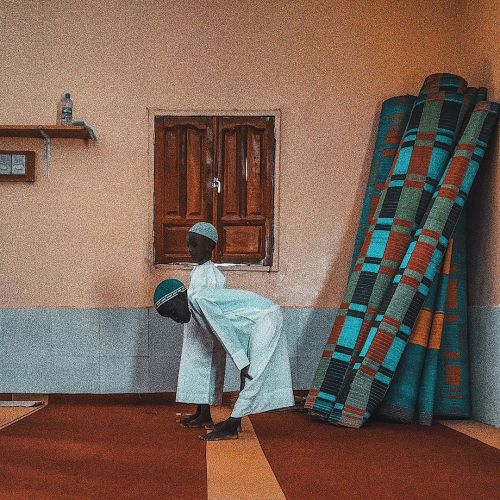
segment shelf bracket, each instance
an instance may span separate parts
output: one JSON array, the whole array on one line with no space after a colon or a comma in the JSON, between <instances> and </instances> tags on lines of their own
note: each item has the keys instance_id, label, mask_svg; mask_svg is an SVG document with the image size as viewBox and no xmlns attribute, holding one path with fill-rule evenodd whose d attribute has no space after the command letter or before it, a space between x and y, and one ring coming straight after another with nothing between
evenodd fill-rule
<instances>
[{"instance_id":1,"label":"shelf bracket","mask_svg":"<svg viewBox=\"0 0 500 500\"><path fill-rule=\"evenodd\" d=\"M51 139L49 135L41 128L39 129L40 133L44 140L44 151L45 167L45 171L46 177L49 177L50 171L51 148Z\"/></svg>"}]
</instances>

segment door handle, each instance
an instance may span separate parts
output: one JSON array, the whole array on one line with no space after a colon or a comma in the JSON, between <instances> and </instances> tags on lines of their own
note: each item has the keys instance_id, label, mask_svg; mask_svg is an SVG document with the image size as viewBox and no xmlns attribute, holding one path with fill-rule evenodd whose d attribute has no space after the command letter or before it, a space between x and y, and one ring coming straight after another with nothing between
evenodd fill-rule
<instances>
[{"instance_id":1,"label":"door handle","mask_svg":"<svg viewBox=\"0 0 500 500\"><path fill-rule=\"evenodd\" d=\"M221 184L220 180L216 177L214 177L211 184L212 184L212 187L217 189L217 193L220 194L221 190Z\"/></svg>"}]
</instances>

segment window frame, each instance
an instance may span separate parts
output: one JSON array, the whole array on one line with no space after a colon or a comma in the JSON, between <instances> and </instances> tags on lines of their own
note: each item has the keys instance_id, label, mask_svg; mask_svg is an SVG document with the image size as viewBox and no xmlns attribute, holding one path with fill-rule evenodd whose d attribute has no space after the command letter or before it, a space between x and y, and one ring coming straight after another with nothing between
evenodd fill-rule
<instances>
[{"instance_id":1,"label":"window frame","mask_svg":"<svg viewBox=\"0 0 500 500\"><path fill-rule=\"evenodd\" d=\"M275 121L274 126L275 141L274 172L274 232L273 237L274 241L273 262L271 266L257 264L215 263L223 271L240 271L273 272L279 271L279 251L280 219L279 215L280 201L280 149L281 110L198 110L175 110L159 108L147 108L148 120L148 139L149 183L150 199L148 229L148 259L151 270L191 270L197 265L193 263L155 263L154 254L154 168L155 146L155 117L160 116L205 116L220 117L225 116L229 117L248 116L273 116Z\"/></svg>"}]
</instances>

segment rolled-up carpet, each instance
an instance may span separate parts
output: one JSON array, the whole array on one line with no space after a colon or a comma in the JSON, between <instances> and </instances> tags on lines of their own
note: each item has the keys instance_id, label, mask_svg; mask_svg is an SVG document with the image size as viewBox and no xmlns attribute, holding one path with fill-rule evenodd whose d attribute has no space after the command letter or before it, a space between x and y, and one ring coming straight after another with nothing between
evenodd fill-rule
<instances>
[{"instance_id":1,"label":"rolled-up carpet","mask_svg":"<svg viewBox=\"0 0 500 500\"><path fill-rule=\"evenodd\" d=\"M427 77L415 102L402 140L393 163L358 257L351 273L342 303L338 309L331 334L320 361L306 404L314 417L328 419L332 411L337 412L336 400L343 387L350 385L354 371L360 363L359 355L376 314L405 253L413 233L425 212L449 159L471 97L465 94L467 86L465 80L455 75L441 74Z\"/></svg>"},{"instance_id":2,"label":"rolled-up carpet","mask_svg":"<svg viewBox=\"0 0 500 500\"><path fill-rule=\"evenodd\" d=\"M443 418L471 418L471 407L468 340L467 333L467 282L466 259L466 210L463 211L452 237L453 244L449 280L442 339L438 359L436 390L436 395L434 403L434 415ZM487 90L484 86L477 89L470 89L476 103L487 100Z\"/></svg>"},{"instance_id":3,"label":"rolled-up carpet","mask_svg":"<svg viewBox=\"0 0 500 500\"><path fill-rule=\"evenodd\" d=\"M377 415L388 420L404 423L409 423L415 420L427 424L432 423L432 413L436 383L438 356L440 348L445 314L445 305L447 296L452 247L450 242L443 261L440 271L432 282L429 292L424 301L422 308L412 329L407 345L399 362L393 378L383 400L377 410Z\"/></svg>"},{"instance_id":4,"label":"rolled-up carpet","mask_svg":"<svg viewBox=\"0 0 500 500\"><path fill-rule=\"evenodd\" d=\"M422 424L431 425L435 410L439 409L447 414L451 410L455 416L467 417L470 413L470 406L468 390L468 375L466 329L465 246L465 227L462 216L451 239L443 260L442 268L434 280L413 329L388 390L377 412L380 417L397 422L409 423L415 420ZM486 88L468 88L466 93L474 99L466 113L464 121L467 125L475 103L486 99ZM457 303L457 275L464 277L460 281L461 308L450 315L447 311L449 306ZM440 401L446 398L448 405L447 409L440 408L436 400L436 391L439 391ZM456 329L459 314L463 319L460 330ZM451 271L454 277L449 287ZM457 345L458 337L462 341ZM454 344L454 350L449 352Z\"/></svg>"},{"instance_id":5,"label":"rolled-up carpet","mask_svg":"<svg viewBox=\"0 0 500 500\"><path fill-rule=\"evenodd\" d=\"M386 420L404 423L411 423L414 419L419 393L419 386L426 357L426 352L431 334L433 324L434 314L438 294L439 280L435 279L432 283L411 333L407 345L398 365L389 387L382 402L377 410L377 415Z\"/></svg>"},{"instance_id":6,"label":"rolled-up carpet","mask_svg":"<svg viewBox=\"0 0 500 500\"><path fill-rule=\"evenodd\" d=\"M364 199L357 232L355 240L350 273L352 271L365 238L369 225L379 201L381 193L384 188L392 164L410 116L416 97L411 95L405 95L390 98L384 101L381 109L378 129Z\"/></svg>"},{"instance_id":7,"label":"rolled-up carpet","mask_svg":"<svg viewBox=\"0 0 500 500\"><path fill-rule=\"evenodd\" d=\"M445 317L442 340L438 358L436 389L436 395L434 403L434 415L443 418L470 418L471 414L469 362L467 330L467 284L466 261L466 219L463 213L454 232L448 291L445 310Z\"/></svg>"},{"instance_id":8,"label":"rolled-up carpet","mask_svg":"<svg viewBox=\"0 0 500 500\"><path fill-rule=\"evenodd\" d=\"M490 137L498 119L499 104L482 101L476 105L465 130L440 181L422 221L411 242L385 296L359 357L361 361L355 364L352 370L353 375L348 384L344 384L335 404L335 410L329 416L330 422L352 427L359 427L368 418L383 399L398 364L423 303L438 270L454 229L457 223L481 161L484 156Z\"/></svg>"},{"instance_id":9,"label":"rolled-up carpet","mask_svg":"<svg viewBox=\"0 0 500 500\"><path fill-rule=\"evenodd\" d=\"M434 309L431 332L425 355L425 359L419 384L418 395L417 419L420 424L428 425L432 424L436 385L438 358L442 340L445 312L445 308L448 289L452 247L448 246L444 254L441 270L437 275L438 291Z\"/></svg>"}]
</instances>

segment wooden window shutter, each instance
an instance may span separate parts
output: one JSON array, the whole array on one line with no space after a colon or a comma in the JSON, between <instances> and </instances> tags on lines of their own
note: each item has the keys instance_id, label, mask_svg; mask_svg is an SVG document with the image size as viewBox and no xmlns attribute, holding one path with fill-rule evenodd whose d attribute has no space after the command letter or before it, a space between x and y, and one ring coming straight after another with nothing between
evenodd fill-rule
<instances>
[{"instance_id":1,"label":"wooden window shutter","mask_svg":"<svg viewBox=\"0 0 500 500\"><path fill-rule=\"evenodd\" d=\"M217 225L220 240L217 249L217 262L272 265L273 241L274 146L274 117L222 117L218 128L217 167L218 177L222 185L222 193L218 197L215 205Z\"/></svg>"},{"instance_id":2,"label":"wooden window shutter","mask_svg":"<svg viewBox=\"0 0 500 500\"><path fill-rule=\"evenodd\" d=\"M154 246L156 263L191 262L186 245L186 235L189 228L198 221L212 220L212 190L211 186L213 155L213 120L209 117L156 117L155 122L155 163L154 186L155 205L154 212Z\"/></svg>"},{"instance_id":3,"label":"wooden window shutter","mask_svg":"<svg viewBox=\"0 0 500 500\"><path fill-rule=\"evenodd\" d=\"M155 263L191 262L186 245L186 235L189 228L198 221L209 221L217 227L219 240L213 255L213 261L223 263L272 265L273 252L274 210L274 117L226 117L160 116L155 118L154 227L154 241ZM211 186L215 177L220 183L220 190Z\"/></svg>"}]
</instances>

